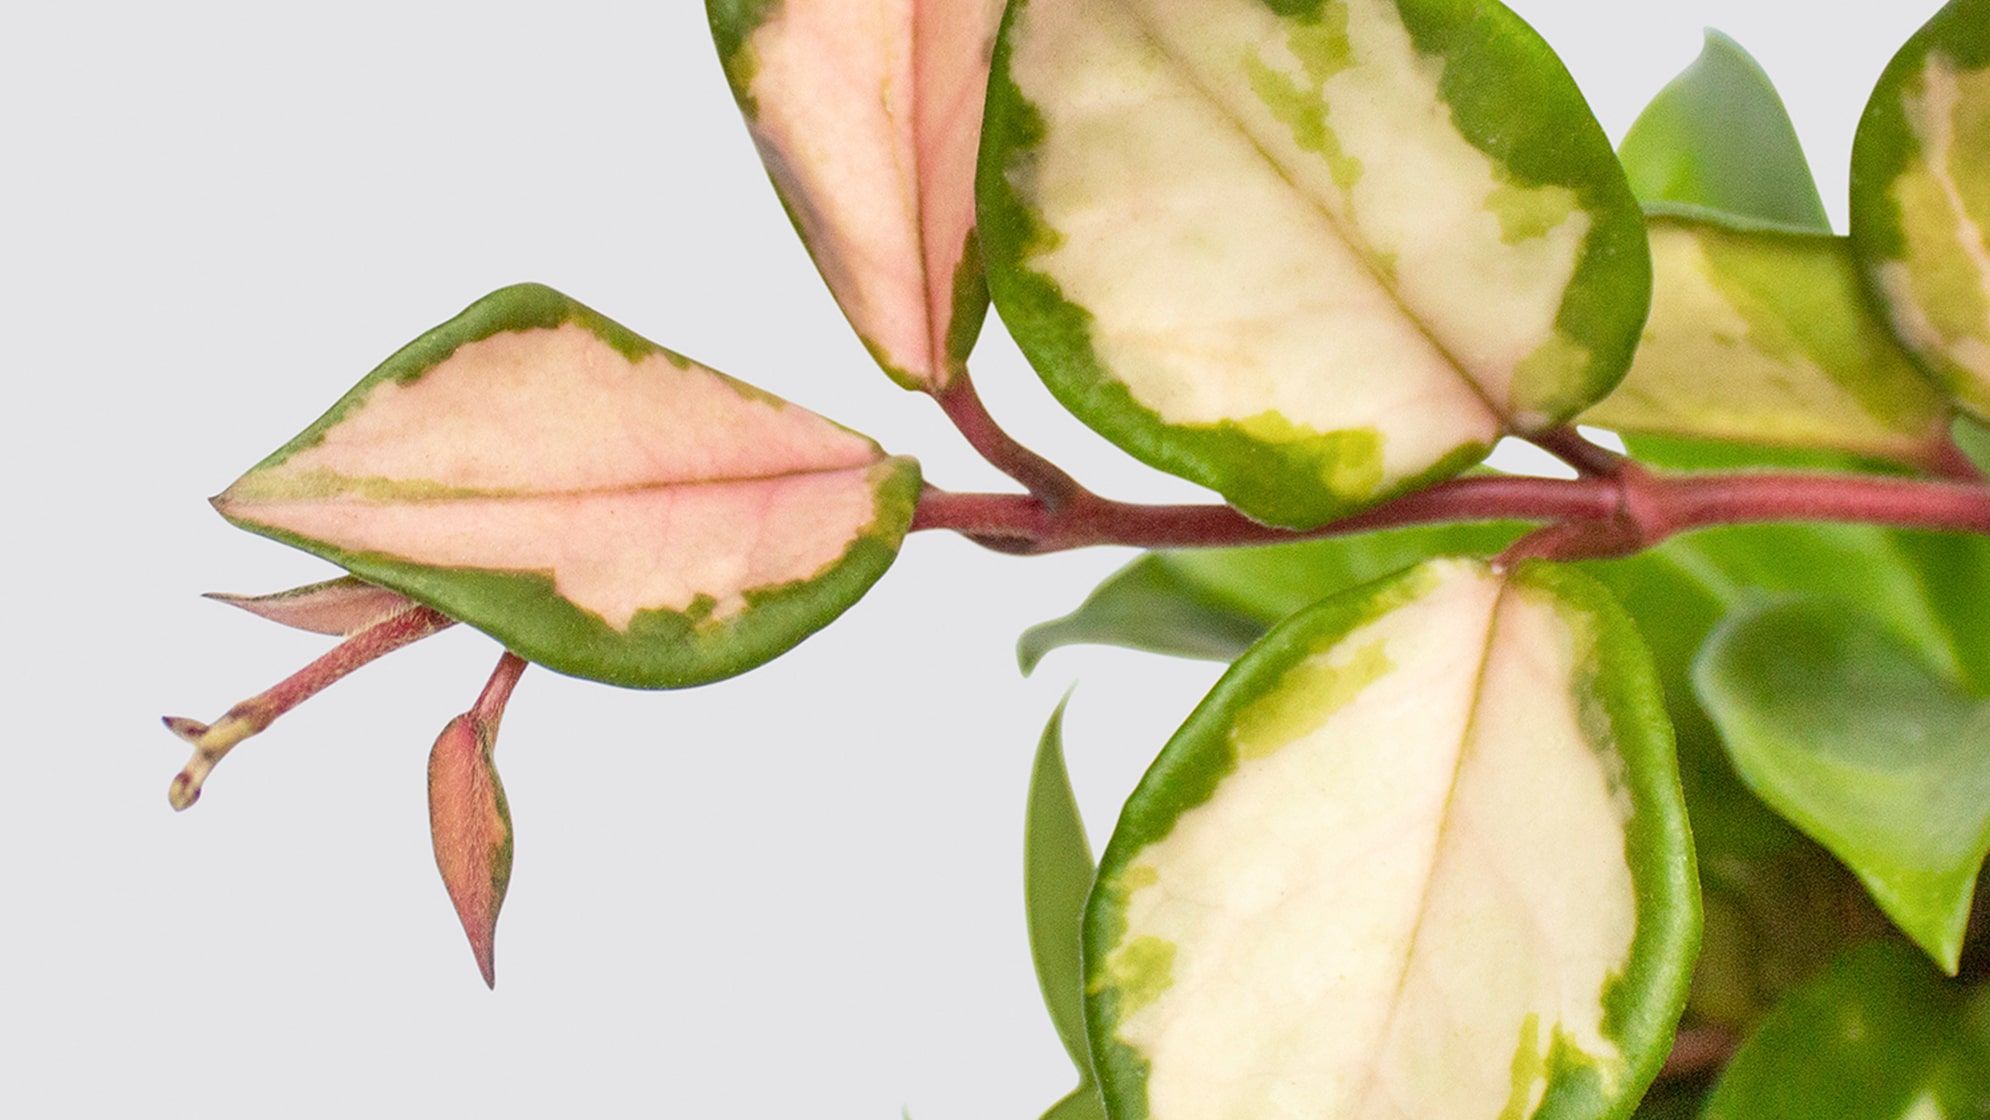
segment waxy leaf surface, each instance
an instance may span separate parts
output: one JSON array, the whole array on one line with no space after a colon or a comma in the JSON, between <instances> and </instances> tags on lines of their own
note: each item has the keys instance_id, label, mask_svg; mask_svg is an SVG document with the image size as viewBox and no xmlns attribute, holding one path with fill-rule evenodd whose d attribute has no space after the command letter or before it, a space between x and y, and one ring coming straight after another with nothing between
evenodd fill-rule
<instances>
[{"instance_id":1,"label":"waxy leaf surface","mask_svg":"<svg viewBox=\"0 0 1990 1120\"><path fill-rule=\"evenodd\" d=\"M680 687L732 676L785 651L853 603L888 568L910 519L920 480L915 462L887 457L872 441L656 346L550 289L525 285L498 291L391 357L309 429L238 480L214 504L233 523L328 558L370 583L393 589L493 635L526 658L565 673L636 687Z\"/></svg>"},{"instance_id":2,"label":"waxy leaf surface","mask_svg":"<svg viewBox=\"0 0 1990 1120\"><path fill-rule=\"evenodd\" d=\"M1653 99L1625 136L1619 152L1632 189L1643 204L1655 211L1710 217L1735 225L1760 225L1829 235L1832 229L1793 123L1767 75L1738 42L1709 28L1701 56Z\"/></svg>"},{"instance_id":3,"label":"waxy leaf surface","mask_svg":"<svg viewBox=\"0 0 1990 1120\"><path fill-rule=\"evenodd\" d=\"M281 592L256 596L210 593L207 597L271 621L300 630L336 636L349 636L416 605L413 601L397 592L346 576Z\"/></svg>"},{"instance_id":4,"label":"waxy leaf surface","mask_svg":"<svg viewBox=\"0 0 1990 1120\"><path fill-rule=\"evenodd\" d=\"M1130 800L1104 857L1087 915L1088 1014L1094 1062L1115 1119L1383 1120L1520 1117L1592 1120L1627 1115L1664 1058L1685 993L1700 917L1692 853L1657 682L1629 621L1597 585L1567 570L1527 565L1504 577L1478 561L1437 561L1323 602L1279 626L1231 669L1161 754Z\"/></svg>"},{"instance_id":5,"label":"waxy leaf surface","mask_svg":"<svg viewBox=\"0 0 1990 1120\"><path fill-rule=\"evenodd\" d=\"M893 378L910 388L940 389L963 368L986 313L987 297L974 236L974 177L990 52L1002 9L1001 0L706 0L725 69L775 187L836 299L873 355Z\"/></svg>"},{"instance_id":6,"label":"waxy leaf surface","mask_svg":"<svg viewBox=\"0 0 1990 1120\"><path fill-rule=\"evenodd\" d=\"M1901 340L1968 410L1990 418L1990 0L1953 0L1908 42L1883 73L1856 134L1852 166L1851 232L1869 279Z\"/></svg>"},{"instance_id":7,"label":"waxy leaf surface","mask_svg":"<svg viewBox=\"0 0 1990 1120\"><path fill-rule=\"evenodd\" d=\"M998 44L980 176L981 228L996 305L1028 357L1067 408L1140 459L1216 489L1247 514L1274 524L1310 527L1479 461L1501 434L1556 425L1601 398L1625 372L1646 308L1650 270L1639 213L1608 143L1559 60L1523 22L1494 0L1018 0Z\"/></svg>"},{"instance_id":8,"label":"waxy leaf surface","mask_svg":"<svg viewBox=\"0 0 1990 1120\"><path fill-rule=\"evenodd\" d=\"M1845 862L1864 882L1881 908L1948 971L1956 970L1979 874L1990 847L1990 701L1971 695L1935 672L1907 645L1884 628L1825 601L1799 598L1737 614L1714 635L1695 670L1697 693L1720 728L1737 770L1759 796Z\"/></svg>"},{"instance_id":9,"label":"waxy leaf surface","mask_svg":"<svg viewBox=\"0 0 1990 1120\"><path fill-rule=\"evenodd\" d=\"M1065 703L1060 703L1041 739L1033 765L1026 814L1025 853L1025 896L1032 957L1043 998L1058 1034L1080 1076L1080 1084L1045 1113L1045 1120L1104 1120L1103 1105L1092 1072L1085 1030L1081 932L1084 907L1095 877L1095 865L1064 761L1062 730Z\"/></svg>"},{"instance_id":10,"label":"waxy leaf surface","mask_svg":"<svg viewBox=\"0 0 1990 1120\"><path fill-rule=\"evenodd\" d=\"M1652 433L1799 448L1819 448L1924 467L1947 444L1949 409L1941 396L1894 341L1886 324L1871 311L1848 240L1826 235L1731 227L1708 221L1657 216L1648 225L1655 276L1651 315L1630 372L1613 393L1584 415L1583 422L1630 433Z\"/></svg>"},{"instance_id":11,"label":"waxy leaf surface","mask_svg":"<svg viewBox=\"0 0 1990 1120\"><path fill-rule=\"evenodd\" d=\"M1990 1019L1972 1017L1963 992L1939 978L1908 946L1888 941L1864 946L1846 955L1826 973L1793 994L1767 1018L1726 1067L1702 1114L1703 1120L1983 1120L1990 1115Z\"/></svg>"}]
</instances>

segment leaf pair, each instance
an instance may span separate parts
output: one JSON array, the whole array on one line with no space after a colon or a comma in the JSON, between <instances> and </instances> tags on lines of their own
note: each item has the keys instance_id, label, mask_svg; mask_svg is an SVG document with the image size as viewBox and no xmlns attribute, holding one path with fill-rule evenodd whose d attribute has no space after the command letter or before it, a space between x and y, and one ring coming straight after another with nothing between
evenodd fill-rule
<instances>
[{"instance_id":1,"label":"leaf pair","mask_svg":"<svg viewBox=\"0 0 1990 1120\"><path fill-rule=\"evenodd\" d=\"M1590 579L1542 565L1504 574L1476 561L1435 561L1328 599L1278 626L1235 665L1164 750L1128 802L1090 893L1083 933L1089 1057L1112 1117L1302 1117L1603 1116L1629 1109L1663 1060L1686 988L1700 918L1692 855L1658 685L1627 618ZM1067 977L1044 974L1054 1012Z\"/></svg>"}]
</instances>

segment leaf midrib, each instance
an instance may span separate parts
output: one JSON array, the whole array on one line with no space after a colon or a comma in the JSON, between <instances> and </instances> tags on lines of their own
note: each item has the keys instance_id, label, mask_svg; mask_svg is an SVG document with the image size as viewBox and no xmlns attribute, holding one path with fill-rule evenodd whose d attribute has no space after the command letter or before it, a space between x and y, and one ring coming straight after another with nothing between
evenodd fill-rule
<instances>
[{"instance_id":1,"label":"leaf midrib","mask_svg":"<svg viewBox=\"0 0 1990 1120\"><path fill-rule=\"evenodd\" d=\"M608 486L565 489L523 490L456 488L430 483L445 492L429 494L391 492L396 486L423 485L421 481L382 477L360 478L332 475L344 488L330 492L301 493L294 495L259 493L246 497L230 497L234 487L215 500L250 506L271 504L326 503L359 500L391 504L419 504L462 501L580 500L636 495L668 490L724 487L843 474L866 473L891 460L888 456L868 463L839 467L812 468L714 478L664 480ZM369 498L363 491L373 485L388 491L380 498Z\"/></svg>"},{"instance_id":2,"label":"leaf midrib","mask_svg":"<svg viewBox=\"0 0 1990 1120\"><path fill-rule=\"evenodd\" d=\"M1167 42L1131 0L1111 0L1148 44L1186 79L1189 85L1235 129L1278 178L1322 218L1332 234L1349 248L1361 269L1459 379L1502 429L1513 430L1508 412L1496 404L1449 347L1440 341L1376 264L1374 251L1320 198L1300 185L1291 172L1278 160L1238 114L1214 93L1211 85L1191 62L1174 53Z\"/></svg>"}]
</instances>

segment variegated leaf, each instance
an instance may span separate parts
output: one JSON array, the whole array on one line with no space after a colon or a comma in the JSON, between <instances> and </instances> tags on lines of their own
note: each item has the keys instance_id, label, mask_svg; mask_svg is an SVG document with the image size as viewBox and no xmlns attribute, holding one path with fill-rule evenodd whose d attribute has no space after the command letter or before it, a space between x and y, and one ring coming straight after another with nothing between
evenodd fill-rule
<instances>
[{"instance_id":1,"label":"variegated leaf","mask_svg":"<svg viewBox=\"0 0 1990 1120\"><path fill-rule=\"evenodd\" d=\"M962 369L985 317L987 298L974 231L973 182L991 45L1002 10L1001 0L707 0L708 13L725 69L773 182L818 267L858 334L886 372L908 388L939 390Z\"/></svg>"},{"instance_id":2,"label":"variegated leaf","mask_svg":"<svg viewBox=\"0 0 1990 1120\"><path fill-rule=\"evenodd\" d=\"M1944 401L1893 340L1885 323L1870 310L1847 240L1827 235L1733 228L1711 221L1656 216L1649 224L1655 278L1651 313L1637 357L1621 386L1582 417L1584 422L1631 433L1650 433L1840 451L1923 467L1935 461L1948 443L1949 412Z\"/></svg>"},{"instance_id":3,"label":"variegated leaf","mask_svg":"<svg viewBox=\"0 0 1990 1120\"><path fill-rule=\"evenodd\" d=\"M506 652L473 709L449 722L432 748L428 766L428 794L434 855L448 894L471 945L484 982L494 988L494 942L497 920L508 889L513 859L513 828L506 796L493 757L504 708L527 662Z\"/></svg>"},{"instance_id":4,"label":"variegated leaf","mask_svg":"<svg viewBox=\"0 0 1990 1120\"><path fill-rule=\"evenodd\" d=\"M1904 46L1882 75L1858 130L1853 154L1851 231L1870 281L1902 341L1963 405L1979 416L1990 417L1990 0L1952 0Z\"/></svg>"},{"instance_id":5,"label":"variegated leaf","mask_svg":"<svg viewBox=\"0 0 1990 1120\"><path fill-rule=\"evenodd\" d=\"M1070 410L1140 459L1217 489L1241 510L1273 524L1310 527L1480 460L1501 434L1556 425L1602 397L1625 372L1646 310L1650 267L1639 212L1610 146L1560 62L1532 30L1494 0L1016 0L997 49L980 174L981 229L996 306L1041 375Z\"/></svg>"},{"instance_id":6,"label":"variegated leaf","mask_svg":"<svg viewBox=\"0 0 1990 1120\"><path fill-rule=\"evenodd\" d=\"M1275 629L1232 668L1163 752L1132 797L1105 854L1087 915L1088 1018L1094 1062L1113 1116L1125 1120L1451 1120L1531 1117L1586 1120L1625 1115L1659 1068L1685 996L1700 919L1694 862L1657 681L1629 620L1592 581L1563 569L1530 565L1504 576L1479 560L1438 560L1325 601Z\"/></svg>"},{"instance_id":7,"label":"variegated leaf","mask_svg":"<svg viewBox=\"0 0 1990 1120\"><path fill-rule=\"evenodd\" d=\"M550 289L524 284L494 293L390 358L310 428L233 484L214 504L232 523L328 558L370 583L393 589L493 635L529 659L565 673L636 687L691 686L742 672L790 648L853 603L888 567L910 520L920 480L914 461L887 457L871 440L662 349Z\"/></svg>"},{"instance_id":8,"label":"variegated leaf","mask_svg":"<svg viewBox=\"0 0 1990 1120\"><path fill-rule=\"evenodd\" d=\"M304 631L339 636L351 635L416 605L403 594L347 576L270 594L249 596L210 592L207 597L277 623Z\"/></svg>"}]
</instances>

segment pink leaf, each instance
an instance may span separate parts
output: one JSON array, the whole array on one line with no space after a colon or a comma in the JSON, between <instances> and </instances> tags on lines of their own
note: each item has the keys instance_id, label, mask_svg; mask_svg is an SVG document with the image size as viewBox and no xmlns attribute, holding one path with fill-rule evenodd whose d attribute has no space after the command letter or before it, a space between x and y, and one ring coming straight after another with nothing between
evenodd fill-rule
<instances>
[{"instance_id":1,"label":"pink leaf","mask_svg":"<svg viewBox=\"0 0 1990 1120\"><path fill-rule=\"evenodd\" d=\"M991 51L1004 4L997 0L790 0L775 5L707 0L714 28L726 55L725 64L767 168L829 286L860 336L889 373L909 388L943 388L962 367L987 303L974 246L974 178Z\"/></svg>"},{"instance_id":2,"label":"pink leaf","mask_svg":"<svg viewBox=\"0 0 1990 1120\"><path fill-rule=\"evenodd\" d=\"M322 634L348 636L416 605L400 593L348 576L276 593L257 596L209 593L205 596L288 627Z\"/></svg>"},{"instance_id":3,"label":"pink leaf","mask_svg":"<svg viewBox=\"0 0 1990 1120\"><path fill-rule=\"evenodd\" d=\"M474 708L450 721L434 744L429 762L428 783L432 838L437 865L487 985L494 987L494 942L496 922L510 881L513 847L512 825L503 789L492 756L503 709L527 662L506 652Z\"/></svg>"}]
</instances>

